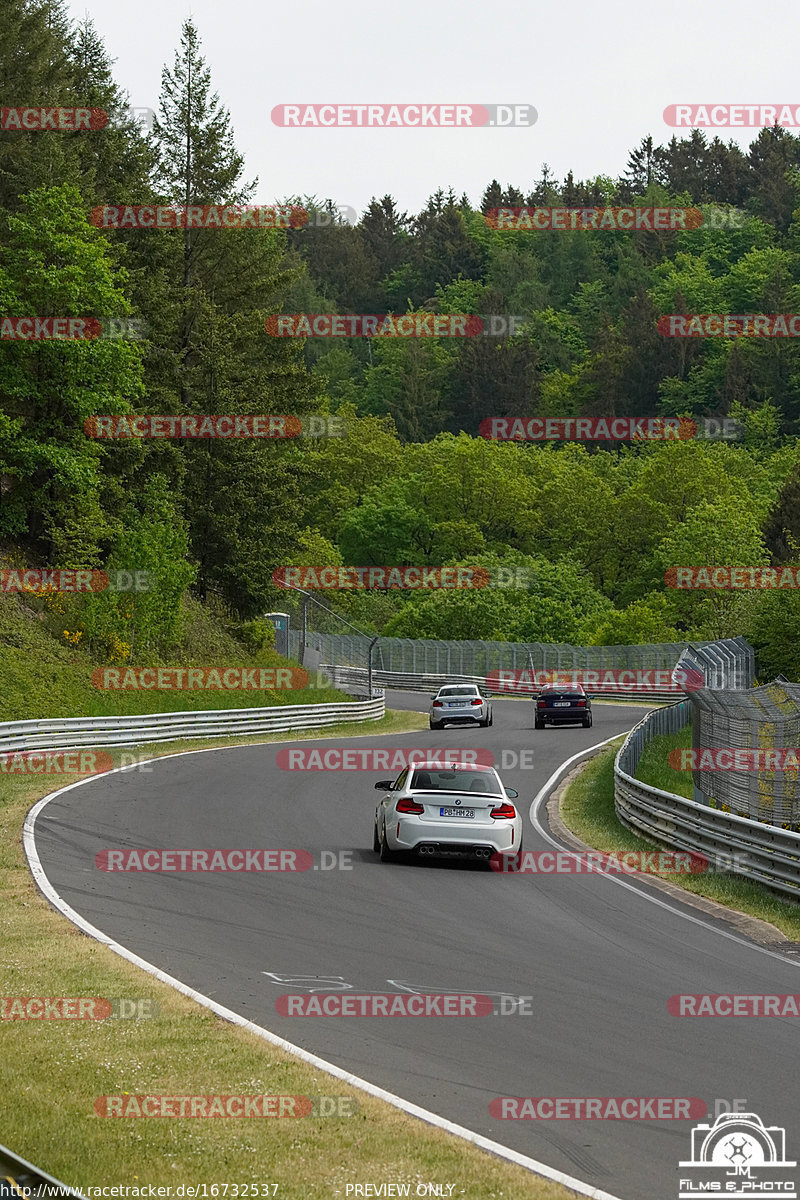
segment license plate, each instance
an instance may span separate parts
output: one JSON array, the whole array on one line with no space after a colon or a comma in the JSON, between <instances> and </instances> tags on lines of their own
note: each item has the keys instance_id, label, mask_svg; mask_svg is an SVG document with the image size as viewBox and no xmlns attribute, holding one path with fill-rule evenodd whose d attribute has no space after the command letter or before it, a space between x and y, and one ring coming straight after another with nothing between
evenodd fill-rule
<instances>
[{"instance_id":1,"label":"license plate","mask_svg":"<svg viewBox=\"0 0 800 1200\"><path fill-rule=\"evenodd\" d=\"M553 707L570 707L570 701L553 701Z\"/></svg>"},{"instance_id":2,"label":"license plate","mask_svg":"<svg viewBox=\"0 0 800 1200\"><path fill-rule=\"evenodd\" d=\"M457 807L440 807L440 817L457 817L474 818L475 813L473 809Z\"/></svg>"},{"instance_id":3,"label":"license plate","mask_svg":"<svg viewBox=\"0 0 800 1200\"><path fill-rule=\"evenodd\" d=\"M453 708L451 707L461 708L466 706L464 702L458 701L453 702L447 702L447 706Z\"/></svg>"}]
</instances>

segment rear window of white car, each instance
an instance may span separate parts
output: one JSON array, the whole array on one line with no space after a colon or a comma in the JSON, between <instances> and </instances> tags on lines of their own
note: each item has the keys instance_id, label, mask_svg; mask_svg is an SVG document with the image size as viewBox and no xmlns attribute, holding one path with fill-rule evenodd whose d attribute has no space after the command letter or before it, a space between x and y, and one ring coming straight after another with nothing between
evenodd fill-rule
<instances>
[{"instance_id":1,"label":"rear window of white car","mask_svg":"<svg viewBox=\"0 0 800 1200\"><path fill-rule=\"evenodd\" d=\"M452 687L440 689L439 696L465 696L474 697L478 695L478 691L476 687L472 686L464 686L460 687Z\"/></svg>"},{"instance_id":2,"label":"rear window of white car","mask_svg":"<svg viewBox=\"0 0 800 1200\"><path fill-rule=\"evenodd\" d=\"M480 772L467 769L454 769L440 770L423 768L415 770L412 786L413 789L436 791L461 792L472 794L491 795L498 796L502 794L497 777L490 771Z\"/></svg>"}]
</instances>

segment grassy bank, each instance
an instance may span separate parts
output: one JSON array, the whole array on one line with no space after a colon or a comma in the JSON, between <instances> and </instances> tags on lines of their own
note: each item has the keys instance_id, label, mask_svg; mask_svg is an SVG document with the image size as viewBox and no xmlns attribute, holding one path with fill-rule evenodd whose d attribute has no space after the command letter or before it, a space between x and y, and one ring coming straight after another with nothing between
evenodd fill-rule
<instances>
[{"instance_id":1,"label":"grassy bank","mask_svg":"<svg viewBox=\"0 0 800 1200\"><path fill-rule=\"evenodd\" d=\"M216 668L297 669L297 664L288 662L268 646L254 648L237 636L235 628L192 598L184 597L179 635L168 659L126 657L122 660L90 653L85 647L68 641L69 629L59 630L59 625L66 624L34 598L0 595L0 721L163 712L247 708L286 704L319 703L348 699L332 688L314 686L318 681L312 671L309 687L236 690L224 689L198 690L98 689L91 680L98 667L119 670L156 666Z\"/></svg>"}]
</instances>

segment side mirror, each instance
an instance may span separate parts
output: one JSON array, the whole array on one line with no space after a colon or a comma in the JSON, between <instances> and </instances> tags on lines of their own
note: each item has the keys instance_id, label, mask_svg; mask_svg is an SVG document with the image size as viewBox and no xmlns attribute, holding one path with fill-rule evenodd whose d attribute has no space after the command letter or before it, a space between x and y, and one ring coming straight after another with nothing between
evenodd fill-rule
<instances>
[{"instance_id":1,"label":"side mirror","mask_svg":"<svg viewBox=\"0 0 800 1200\"><path fill-rule=\"evenodd\" d=\"M383 780L375 783L373 787L377 790L383 790L385 791L392 790L393 786L393 780Z\"/></svg>"},{"instance_id":2,"label":"side mirror","mask_svg":"<svg viewBox=\"0 0 800 1200\"><path fill-rule=\"evenodd\" d=\"M431 696L430 699L432 701L436 699L438 697L434 696Z\"/></svg>"},{"instance_id":3,"label":"side mirror","mask_svg":"<svg viewBox=\"0 0 800 1200\"><path fill-rule=\"evenodd\" d=\"M519 794L515 789L511 788L506 788L505 790L507 795L511 798L514 799L518 798Z\"/></svg>"}]
</instances>

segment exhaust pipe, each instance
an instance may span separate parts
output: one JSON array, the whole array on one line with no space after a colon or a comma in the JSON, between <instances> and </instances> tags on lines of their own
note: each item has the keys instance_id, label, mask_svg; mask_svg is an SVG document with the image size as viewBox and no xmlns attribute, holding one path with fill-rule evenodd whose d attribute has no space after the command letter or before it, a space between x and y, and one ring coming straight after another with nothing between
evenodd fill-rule
<instances>
[{"instance_id":1,"label":"exhaust pipe","mask_svg":"<svg viewBox=\"0 0 800 1200\"><path fill-rule=\"evenodd\" d=\"M482 847L478 847L475 851L475 857L482 859L488 859L491 855L492 851L488 848Z\"/></svg>"},{"instance_id":2,"label":"exhaust pipe","mask_svg":"<svg viewBox=\"0 0 800 1200\"><path fill-rule=\"evenodd\" d=\"M418 851L421 856L427 856L431 855L435 852L434 847L428 844L424 844L419 847L419 851Z\"/></svg>"}]
</instances>

